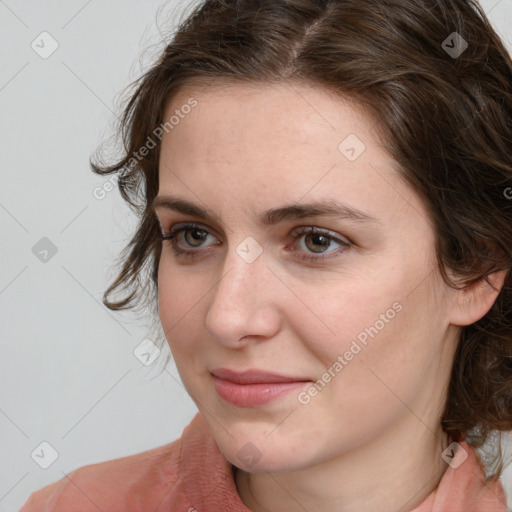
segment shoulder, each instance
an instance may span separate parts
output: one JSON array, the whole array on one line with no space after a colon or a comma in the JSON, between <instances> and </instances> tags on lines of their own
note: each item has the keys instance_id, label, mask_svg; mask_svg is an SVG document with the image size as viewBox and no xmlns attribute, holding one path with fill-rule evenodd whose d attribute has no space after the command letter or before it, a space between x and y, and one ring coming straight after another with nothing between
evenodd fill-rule
<instances>
[{"instance_id":1,"label":"shoulder","mask_svg":"<svg viewBox=\"0 0 512 512\"><path fill-rule=\"evenodd\" d=\"M171 443L143 452L81 467L57 481L32 493L19 512L68 512L72 511L89 512L101 510L105 512L131 512L146 510L155 510L164 497L176 483L179 475L179 466L182 444L182 436Z\"/></svg>"}]
</instances>

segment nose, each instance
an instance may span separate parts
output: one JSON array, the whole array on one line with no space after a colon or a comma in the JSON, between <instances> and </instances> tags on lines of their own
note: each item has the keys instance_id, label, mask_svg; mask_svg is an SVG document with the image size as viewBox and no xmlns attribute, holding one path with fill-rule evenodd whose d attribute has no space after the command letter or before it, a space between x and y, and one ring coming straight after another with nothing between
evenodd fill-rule
<instances>
[{"instance_id":1,"label":"nose","mask_svg":"<svg viewBox=\"0 0 512 512\"><path fill-rule=\"evenodd\" d=\"M230 348L237 348L241 346L240 339L245 338L271 338L278 332L280 324L279 301L283 293L283 285L268 267L264 251L255 261L248 263L234 249L230 249L225 261L222 275L212 293L205 321L205 327L218 343Z\"/></svg>"}]
</instances>

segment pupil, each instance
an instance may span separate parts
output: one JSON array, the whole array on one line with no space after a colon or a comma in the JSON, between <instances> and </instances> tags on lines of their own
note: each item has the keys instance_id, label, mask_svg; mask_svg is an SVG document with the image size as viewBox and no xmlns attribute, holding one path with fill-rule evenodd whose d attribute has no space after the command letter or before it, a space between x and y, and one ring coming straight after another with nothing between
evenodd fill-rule
<instances>
[{"instance_id":1,"label":"pupil","mask_svg":"<svg viewBox=\"0 0 512 512\"><path fill-rule=\"evenodd\" d=\"M320 239L320 244L318 245L314 245L313 249L316 248L322 248L321 246L323 245L323 249L327 249L329 245L329 241L328 238L322 235L310 235L312 240L316 242ZM322 251L316 251L319 252L324 252ZM322 244L322 239L324 243Z\"/></svg>"},{"instance_id":2,"label":"pupil","mask_svg":"<svg viewBox=\"0 0 512 512\"><path fill-rule=\"evenodd\" d=\"M192 238L196 241L202 242L207 236L207 233L204 231L199 230L195 229L196 230L190 230L189 229L188 234L192 233ZM190 244L193 245L195 244Z\"/></svg>"}]
</instances>

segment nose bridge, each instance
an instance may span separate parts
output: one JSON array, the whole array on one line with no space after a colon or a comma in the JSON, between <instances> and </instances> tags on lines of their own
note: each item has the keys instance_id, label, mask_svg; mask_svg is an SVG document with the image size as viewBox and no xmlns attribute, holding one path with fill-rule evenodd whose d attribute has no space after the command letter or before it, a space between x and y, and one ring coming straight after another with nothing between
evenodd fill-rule
<instances>
[{"instance_id":1,"label":"nose bridge","mask_svg":"<svg viewBox=\"0 0 512 512\"><path fill-rule=\"evenodd\" d=\"M222 275L214 290L206 318L206 326L209 332L219 340L223 340L228 342L235 341L246 335L270 335L273 322L269 316L271 308L270 297L264 292L269 289L269 280L273 275L267 267L267 261L260 246L255 240L249 237L236 246L231 248L226 256Z\"/></svg>"}]
</instances>

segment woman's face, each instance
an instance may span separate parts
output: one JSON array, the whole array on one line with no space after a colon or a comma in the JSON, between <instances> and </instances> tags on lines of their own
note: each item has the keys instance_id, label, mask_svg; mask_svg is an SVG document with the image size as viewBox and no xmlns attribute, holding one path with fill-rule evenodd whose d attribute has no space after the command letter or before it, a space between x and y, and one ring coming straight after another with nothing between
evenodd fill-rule
<instances>
[{"instance_id":1,"label":"woman's face","mask_svg":"<svg viewBox=\"0 0 512 512\"><path fill-rule=\"evenodd\" d=\"M209 212L207 218L162 206L155 208L164 233L190 222L199 225L178 233L174 240L182 253L175 253L171 241L163 241L158 278L160 319L183 383L207 421L223 454L235 465L251 472L295 470L325 461L392 434L411 444L419 436L439 432L439 421L460 328L450 324L450 305L454 295L439 276L434 253L434 234L426 212L417 195L399 178L392 159L379 145L374 126L358 107L315 86L278 84L224 86L207 89L183 89L167 107L164 120L177 116L162 141L159 175L159 198L170 196ZM302 381L266 403L233 402L218 393L211 371L220 367L242 372L251 368L283 375ZM302 205L328 204L341 210L334 214L300 213ZM266 211L298 206L272 216L272 223L264 222ZM322 234L303 232L315 226Z\"/></svg>"}]
</instances>

